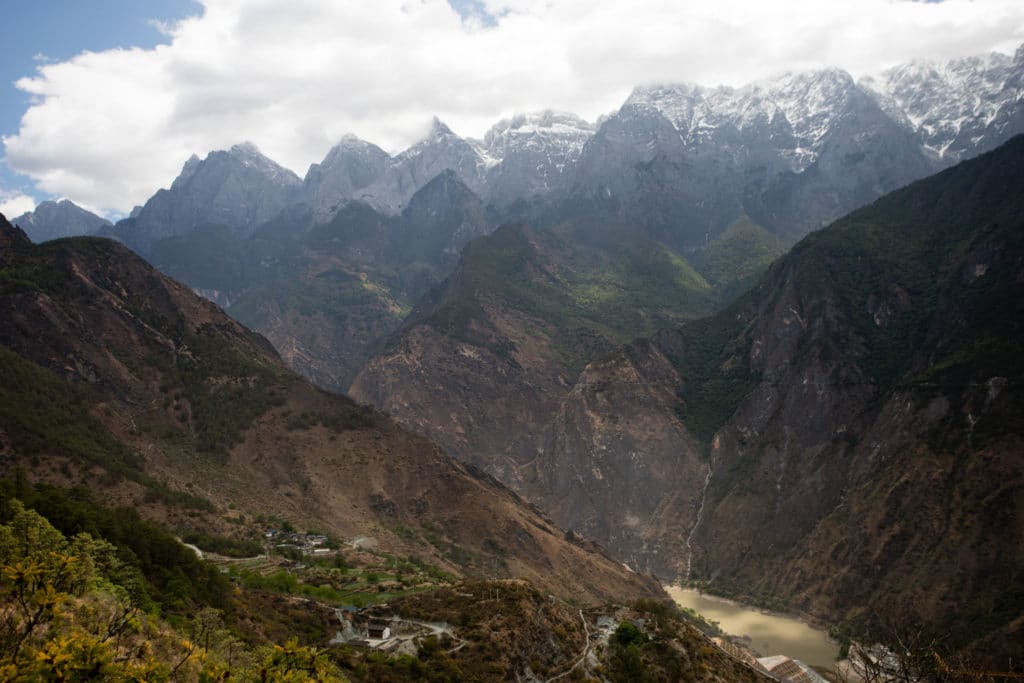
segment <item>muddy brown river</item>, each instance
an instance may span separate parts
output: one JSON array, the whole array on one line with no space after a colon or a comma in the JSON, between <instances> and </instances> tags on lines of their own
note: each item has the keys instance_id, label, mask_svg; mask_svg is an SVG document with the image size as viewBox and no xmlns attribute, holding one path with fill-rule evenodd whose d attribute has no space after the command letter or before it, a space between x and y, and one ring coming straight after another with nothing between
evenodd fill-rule
<instances>
[{"instance_id":1,"label":"muddy brown river","mask_svg":"<svg viewBox=\"0 0 1024 683\"><path fill-rule=\"evenodd\" d=\"M782 654L802 661L810 665L828 668L834 667L839 647L825 632L811 627L797 619L764 613L750 607L693 590L667 585L666 590L679 606L695 610L709 620L717 622L722 630L731 635L750 638L749 645L762 656Z\"/></svg>"}]
</instances>

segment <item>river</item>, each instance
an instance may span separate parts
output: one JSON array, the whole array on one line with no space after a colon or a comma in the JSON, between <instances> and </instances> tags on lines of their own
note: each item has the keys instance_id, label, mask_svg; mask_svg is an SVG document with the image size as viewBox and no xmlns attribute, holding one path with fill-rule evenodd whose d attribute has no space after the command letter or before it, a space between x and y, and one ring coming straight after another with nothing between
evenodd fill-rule
<instances>
[{"instance_id":1,"label":"river","mask_svg":"<svg viewBox=\"0 0 1024 683\"><path fill-rule=\"evenodd\" d=\"M802 661L810 665L830 669L834 667L839 648L837 643L830 640L825 632L811 627L796 619L764 613L749 607L690 589L667 585L666 590L680 607L691 608L709 620L717 622L722 630L731 635L750 638L748 645L763 656L782 654Z\"/></svg>"}]
</instances>

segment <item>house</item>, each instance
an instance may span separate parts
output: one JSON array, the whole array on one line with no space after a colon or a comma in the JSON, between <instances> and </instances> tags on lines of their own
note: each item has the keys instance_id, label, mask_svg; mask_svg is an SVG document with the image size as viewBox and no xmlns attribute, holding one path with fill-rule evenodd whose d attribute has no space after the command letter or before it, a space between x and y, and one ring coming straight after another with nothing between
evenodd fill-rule
<instances>
[{"instance_id":1,"label":"house","mask_svg":"<svg viewBox=\"0 0 1024 683\"><path fill-rule=\"evenodd\" d=\"M383 640L389 639L391 636L390 628L384 624L380 623L371 623L368 627L368 636L370 639Z\"/></svg>"},{"instance_id":2,"label":"house","mask_svg":"<svg viewBox=\"0 0 1024 683\"><path fill-rule=\"evenodd\" d=\"M802 662L783 655L776 655L770 657L758 658L757 662L770 674L780 680L790 683L827 683L827 681L807 665Z\"/></svg>"}]
</instances>

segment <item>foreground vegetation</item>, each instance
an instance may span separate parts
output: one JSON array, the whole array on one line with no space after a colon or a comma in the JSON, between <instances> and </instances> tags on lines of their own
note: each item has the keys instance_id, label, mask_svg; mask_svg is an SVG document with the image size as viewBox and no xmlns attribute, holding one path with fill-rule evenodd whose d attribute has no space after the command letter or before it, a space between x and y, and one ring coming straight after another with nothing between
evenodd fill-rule
<instances>
[{"instance_id":1,"label":"foreground vegetation","mask_svg":"<svg viewBox=\"0 0 1024 683\"><path fill-rule=\"evenodd\" d=\"M738 678L721 678L721 658L675 609L654 601L585 611L540 592L524 581L459 581L417 560L368 551L333 549L321 556L263 553L252 558L203 560L164 528L140 518L134 509L105 507L86 489L30 484L22 474L0 482L0 680L223 680L484 681L528 675L545 678L563 674L567 680L653 681L670 680L757 680L751 671ZM340 627L335 610L340 606L367 605L360 619L400 619L447 624L445 635L428 634L410 640L404 650L388 653L356 645L329 643ZM190 538L204 546L239 551L254 547L198 533ZM614 618L615 630L598 626Z\"/></svg>"}]
</instances>

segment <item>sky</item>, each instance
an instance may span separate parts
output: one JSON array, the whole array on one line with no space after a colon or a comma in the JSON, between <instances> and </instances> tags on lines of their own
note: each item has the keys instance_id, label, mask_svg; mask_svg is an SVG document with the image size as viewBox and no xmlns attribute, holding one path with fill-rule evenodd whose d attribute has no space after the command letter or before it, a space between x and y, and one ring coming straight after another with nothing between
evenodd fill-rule
<instances>
[{"instance_id":1,"label":"sky","mask_svg":"<svg viewBox=\"0 0 1024 683\"><path fill-rule=\"evenodd\" d=\"M419 139L436 115L461 135L479 137L496 121L517 113L549 109L572 111L591 121L618 108L636 85L678 82L737 85L789 71L838 66L860 77L912 59L943 59L998 51L1010 53L1024 41L1024 3L1020 0L702 0L635 0L629 3L564 0L11 0L0 2L0 35L6 56L0 62L0 211L11 218L44 199L64 197L108 217L119 218L173 180L187 158L247 140L302 177L347 132L397 152Z\"/></svg>"}]
</instances>

